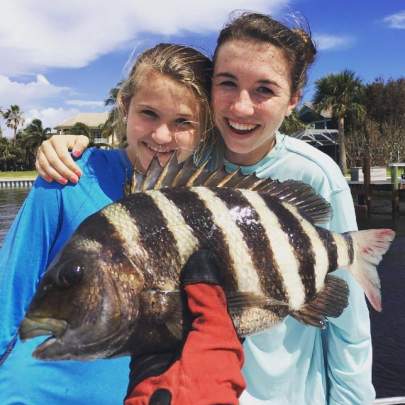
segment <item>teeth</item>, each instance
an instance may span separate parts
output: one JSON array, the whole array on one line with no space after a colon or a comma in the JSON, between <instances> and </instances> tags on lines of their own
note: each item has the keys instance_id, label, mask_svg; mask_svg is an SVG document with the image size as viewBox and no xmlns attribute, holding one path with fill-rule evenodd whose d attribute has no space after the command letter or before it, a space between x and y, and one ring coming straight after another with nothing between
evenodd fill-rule
<instances>
[{"instance_id":1,"label":"teeth","mask_svg":"<svg viewBox=\"0 0 405 405\"><path fill-rule=\"evenodd\" d=\"M154 146L150 145L147 144L146 146L153 151L159 153L166 153L174 151L174 149L172 149L162 146L158 145Z\"/></svg>"},{"instance_id":2,"label":"teeth","mask_svg":"<svg viewBox=\"0 0 405 405\"><path fill-rule=\"evenodd\" d=\"M249 131L254 129L258 125L247 124L243 124L235 122L228 120L229 125L233 128L237 130L245 131Z\"/></svg>"}]
</instances>

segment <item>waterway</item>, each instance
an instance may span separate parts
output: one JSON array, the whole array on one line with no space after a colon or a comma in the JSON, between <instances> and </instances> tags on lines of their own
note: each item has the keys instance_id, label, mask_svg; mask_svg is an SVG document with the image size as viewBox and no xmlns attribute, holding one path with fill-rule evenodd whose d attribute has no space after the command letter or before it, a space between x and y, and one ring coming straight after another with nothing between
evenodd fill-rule
<instances>
[{"instance_id":1,"label":"waterway","mask_svg":"<svg viewBox=\"0 0 405 405\"><path fill-rule=\"evenodd\" d=\"M390 250L384 258L379 268L382 288L383 312L379 314L371 309L370 311L374 352L373 373L373 380L377 393L377 398L400 396L405 396L405 280L405 215L401 214L401 221L395 225L391 223L389 213L385 214L381 214L373 216L371 221L364 222L359 224L361 228L379 227L387 226L396 228L399 234ZM14 189L0 189L0 247L10 225L29 190L22 188Z\"/></svg>"},{"instance_id":2,"label":"waterway","mask_svg":"<svg viewBox=\"0 0 405 405\"><path fill-rule=\"evenodd\" d=\"M26 196L30 188L12 188L8 189L0 189L0 247L4 239L6 233L18 211Z\"/></svg>"}]
</instances>

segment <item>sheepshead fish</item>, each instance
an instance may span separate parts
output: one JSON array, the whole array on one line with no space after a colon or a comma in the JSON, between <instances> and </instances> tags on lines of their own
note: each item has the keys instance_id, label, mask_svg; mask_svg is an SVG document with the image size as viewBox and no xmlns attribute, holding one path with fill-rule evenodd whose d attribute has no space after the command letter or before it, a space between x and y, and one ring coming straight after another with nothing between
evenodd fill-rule
<instances>
[{"instance_id":1,"label":"sheepshead fish","mask_svg":"<svg viewBox=\"0 0 405 405\"><path fill-rule=\"evenodd\" d=\"M132 353L138 354L172 350L178 346L187 330L186 311L179 288L179 276L182 268L192 253L201 248L212 249L221 262L223 285L227 297L229 311L239 336L246 336L270 327L289 315L307 324L323 327L326 317L338 317L347 305L349 292L346 282L329 274L339 267L346 267L361 285L374 308L381 311L380 287L376 267L394 237L393 230L383 229L337 234L318 226L330 218L330 206L307 185L296 181L281 182L217 170L211 173L203 167L194 170L190 161L179 165L173 157L163 169L154 161L145 176L135 174L129 195L89 217L82 223L50 266L42 280L19 330L22 340L42 335L50 337L35 349L33 356L47 360L105 358Z\"/></svg>"}]
</instances>

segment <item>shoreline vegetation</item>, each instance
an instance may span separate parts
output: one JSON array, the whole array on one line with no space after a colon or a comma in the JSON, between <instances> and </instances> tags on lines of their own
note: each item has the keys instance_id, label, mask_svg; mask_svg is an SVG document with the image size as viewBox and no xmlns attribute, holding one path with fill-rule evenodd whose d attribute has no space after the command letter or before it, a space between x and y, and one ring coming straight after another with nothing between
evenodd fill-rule
<instances>
[{"instance_id":1,"label":"shoreline vegetation","mask_svg":"<svg viewBox=\"0 0 405 405\"><path fill-rule=\"evenodd\" d=\"M0 171L0 180L18 180L22 179L27 180L33 180L37 177L37 173L34 169L33 171Z\"/></svg>"}]
</instances>

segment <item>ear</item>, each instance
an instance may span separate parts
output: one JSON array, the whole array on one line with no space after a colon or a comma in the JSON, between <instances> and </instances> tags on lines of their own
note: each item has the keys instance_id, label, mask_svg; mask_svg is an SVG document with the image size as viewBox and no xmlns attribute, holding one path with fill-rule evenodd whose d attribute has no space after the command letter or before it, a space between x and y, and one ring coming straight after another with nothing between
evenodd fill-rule
<instances>
[{"instance_id":1,"label":"ear","mask_svg":"<svg viewBox=\"0 0 405 405\"><path fill-rule=\"evenodd\" d=\"M297 105L298 104L301 97L301 93L300 91L296 91L296 92L292 94L287 108L286 115L287 116L289 116L293 110Z\"/></svg>"}]
</instances>

